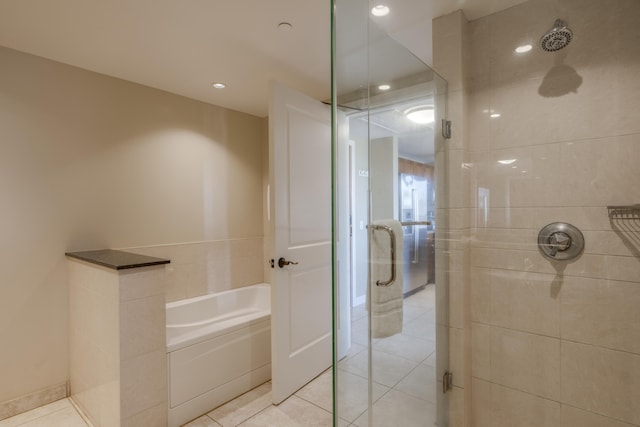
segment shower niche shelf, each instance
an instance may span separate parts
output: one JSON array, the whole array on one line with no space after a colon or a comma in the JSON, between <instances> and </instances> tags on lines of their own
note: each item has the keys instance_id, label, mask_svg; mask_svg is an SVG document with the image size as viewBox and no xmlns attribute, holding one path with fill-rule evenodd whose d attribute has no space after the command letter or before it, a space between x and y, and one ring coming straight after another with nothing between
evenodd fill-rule
<instances>
[{"instance_id":1,"label":"shower niche shelf","mask_svg":"<svg viewBox=\"0 0 640 427\"><path fill-rule=\"evenodd\" d=\"M608 211L608 215L610 219L614 220L636 220L640 219L640 204L634 204L636 205L607 206Z\"/></svg>"}]
</instances>

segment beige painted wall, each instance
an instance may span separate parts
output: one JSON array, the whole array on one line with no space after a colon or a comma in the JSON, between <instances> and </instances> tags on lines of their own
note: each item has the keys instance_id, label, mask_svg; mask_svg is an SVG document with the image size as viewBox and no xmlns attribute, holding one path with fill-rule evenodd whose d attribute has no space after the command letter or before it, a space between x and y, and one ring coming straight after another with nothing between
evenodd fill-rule
<instances>
[{"instance_id":1,"label":"beige painted wall","mask_svg":"<svg viewBox=\"0 0 640 427\"><path fill-rule=\"evenodd\" d=\"M463 141L458 158L454 142L449 167L468 171L462 175L462 186L450 185L453 197L461 197L459 226L452 226L451 240L470 254L458 264L468 263L469 273L462 282L462 291L451 300L457 306L464 332L464 346L457 345L466 362L461 366L467 390L471 386L471 409L465 392L463 425L478 427L517 426L579 427L590 426L640 426L640 345L640 316L640 252L638 220L609 220L607 206L637 203L640 198L640 169L636 166L640 155L640 53L638 46L640 4L633 0L531 0L500 13L461 25L438 25L440 49L434 49L434 67L453 83L449 101L454 115L463 110L457 130ZM584 231L585 253L573 263L554 263L542 257L536 246L537 233L545 224L557 221L570 222ZM527 55L516 55L513 48L526 43L535 44L558 17L566 19L576 35L570 46L557 53L545 53L536 47ZM445 47L462 38L468 42L448 53ZM460 16L442 17L440 24L451 23ZM507 159L518 159L507 166L497 161ZM458 35L446 33L451 28L458 28Z\"/></svg>"},{"instance_id":2,"label":"beige painted wall","mask_svg":"<svg viewBox=\"0 0 640 427\"><path fill-rule=\"evenodd\" d=\"M26 394L67 380L68 299L64 252L107 247L119 248L231 239L263 238L263 155L266 142L265 119L225 109L0 47L0 237L1 252L0 263L0 402Z\"/></svg>"}]
</instances>

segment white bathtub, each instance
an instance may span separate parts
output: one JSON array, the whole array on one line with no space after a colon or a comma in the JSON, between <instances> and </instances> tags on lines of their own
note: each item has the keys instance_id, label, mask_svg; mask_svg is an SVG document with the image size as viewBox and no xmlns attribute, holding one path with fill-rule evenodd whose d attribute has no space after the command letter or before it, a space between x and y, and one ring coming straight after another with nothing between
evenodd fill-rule
<instances>
[{"instance_id":1,"label":"white bathtub","mask_svg":"<svg viewBox=\"0 0 640 427\"><path fill-rule=\"evenodd\" d=\"M169 405L169 427L179 426L271 379L271 358L270 287L265 283L166 304Z\"/></svg>"}]
</instances>

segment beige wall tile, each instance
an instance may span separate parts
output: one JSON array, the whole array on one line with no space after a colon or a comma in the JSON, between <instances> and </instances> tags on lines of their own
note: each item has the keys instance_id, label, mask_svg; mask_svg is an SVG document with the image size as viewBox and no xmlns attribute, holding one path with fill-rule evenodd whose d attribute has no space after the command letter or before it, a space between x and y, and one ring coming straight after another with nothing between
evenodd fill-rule
<instances>
[{"instance_id":1,"label":"beige wall tile","mask_svg":"<svg viewBox=\"0 0 640 427\"><path fill-rule=\"evenodd\" d=\"M265 268L266 262L263 252L263 237L249 238L209 241L150 247L132 248L133 252L169 258L171 262L166 268L166 301L171 302L193 297L219 292L248 285L265 282Z\"/></svg>"},{"instance_id":2,"label":"beige wall tile","mask_svg":"<svg viewBox=\"0 0 640 427\"><path fill-rule=\"evenodd\" d=\"M637 283L609 281L600 279L572 278L566 278L562 286L562 338L570 340L640 354L640 294Z\"/></svg>"},{"instance_id":3,"label":"beige wall tile","mask_svg":"<svg viewBox=\"0 0 640 427\"><path fill-rule=\"evenodd\" d=\"M567 341L562 341L562 402L573 406L635 424L640 424L640 407L637 403L640 390L640 355L616 351Z\"/></svg>"},{"instance_id":4,"label":"beige wall tile","mask_svg":"<svg viewBox=\"0 0 640 427\"><path fill-rule=\"evenodd\" d=\"M450 271L448 275L449 283L449 292L448 296L449 300L449 325L453 327L460 328L464 327L465 306L464 291L465 284L464 281L466 277L463 271Z\"/></svg>"},{"instance_id":5,"label":"beige wall tile","mask_svg":"<svg viewBox=\"0 0 640 427\"><path fill-rule=\"evenodd\" d=\"M561 410L562 420L561 427L633 427L633 425L596 414L589 412L567 405L562 405Z\"/></svg>"},{"instance_id":6,"label":"beige wall tile","mask_svg":"<svg viewBox=\"0 0 640 427\"><path fill-rule=\"evenodd\" d=\"M539 224L544 225L559 221L571 223L577 227L583 232L593 230L603 230L608 224L607 211L601 207L567 207L533 206L531 207L499 207L489 209L488 220L489 218L488 227L495 228L507 228L520 229L524 228L535 229L540 229L535 226Z\"/></svg>"},{"instance_id":7,"label":"beige wall tile","mask_svg":"<svg viewBox=\"0 0 640 427\"><path fill-rule=\"evenodd\" d=\"M492 427L492 385L490 382L474 378L472 379L472 423L473 427Z\"/></svg>"},{"instance_id":8,"label":"beige wall tile","mask_svg":"<svg viewBox=\"0 0 640 427\"><path fill-rule=\"evenodd\" d=\"M467 141L466 135L468 131L466 111L467 109L467 96L465 91L457 89L459 90L450 90L447 94L446 119L451 121L451 138L447 140L447 150L460 150L465 148Z\"/></svg>"},{"instance_id":9,"label":"beige wall tile","mask_svg":"<svg viewBox=\"0 0 640 427\"><path fill-rule=\"evenodd\" d=\"M121 415L123 419L131 417L141 412L167 402L167 376L158 374L166 371L167 367L166 358L166 349L153 352L121 362L121 394L120 399Z\"/></svg>"},{"instance_id":10,"label":"beige wall tile","mask_svg":"<svg viewBox=\"0 0 640 427\"><path fill-rule=\"evenodd\" d=\"M475 267L544 273L557 275L559 280L566 276L591 277L605 277L609 275L622 276L627 277L631 268L618 272L613 270L602 256L589 254L583 254L572 263L557 263L547 259L538 251L504 250L493 248L475 248L471 248L471 262ZM623 258L620 262L625 262L624 257L616 257Z\"/></svg>"},{"instance_id":11,"label":"beige wall tile","mask_svg":"<svg viewBox=\"0 0 640 427\"><path fill-rule=\"evenodd\" d=\"M492 270L483 268L472 267L470 296L471 300L470 304L471 310L471 318L473 321L487 324L491 324L491 306L492 302L491 289L491 279L494 273Z\"/></svg>"},{"instance_id":12,"label":"beige wall tile","mask_svg":"<svg viewBox=\"0 0 640 427\"><path fill-rule=\"evenodd\" d=\"M456 189L450 192L448 198L449 208L467 208L476 206L471 200L469 183L470 181L470 169L468 166L469 161L468 154L463 150L448 150L447 178L446 185L451 189Z\"/></svg>"},{"instance_id":13,"label":"beige wall tile","mask_svg":"<svg viewBox=\"0 0 640 427\"><path fill-rule=\"evenodd\" d=\"M640 199L640 190L629 177L638 176L635 158L640 157L638 109L640 88L637 42L627 39L607 50L607 44L597 38L594 29L620 35L635 33L640 10L631 0L567 0L542 9L539 2L527 2L470 23L468 120L473 171L469 181L471 201L476 204L480 188L488 197L489 211L474 211L470 261L472 266L471 316L473 323L473 373L484 376L487 350L482 338L490 324L510 329L493 328L490 348L491 380L510 388L494 384L492 418L479 412L474 422L494 426L622 426L620 419L638 424L628 396L640 396L636 388L639 376L635 355L562 341L555 337L636 352L638 318L632 307L637 306L634 283L640 278L639 246L631 233L617 233L607 217L606 204L624 204L623 199ZM536 246L537 233L545 224L560 220L580 227L586 238L585 253L573 263L552 263L541 256ZM513 48L530 40L534 46L540 38L539 22L550 24L561 15L572 16L568 26L589 36L575 38L561 68L554 57L537 49L525 56L513 53ZM560 404L511 389L515 388L602 414L597 415L564 405L560 421ZM497 162L508 158L518 159L513 168ZM489 119L492 111L502 114L498 119ZM622 383L618 390L614 390L613 381ZM603 89L602 81L613 82ZM602 413L618 419L603 418Z\"/></svg>"},{"instance_id":14,"label":"beige wall tile","mask_svg":"<svg viewBox=\"0 0 640 427\"><path fill-rule=\"evenodd\" d=\"M492 403L491 407L492 423L492 427L556 427L560 425L561 414L560 411L560 403L542 398L537 396L501 386L497 384L492 384Z\"/></svg>"},{"instance_id":15,"label":"beige wall tile","mask_svg":"<svg viewBox=\"0 0 640 427\"><path fill-rule=\"evenodd\" d=\"M640 255L640 226L636 232L631 228L628 220L613 220L611 226L616 231L588 231L582 230L585 241L585 253L597 254L615 256L630 256L634 257Z\"/></svg>"},{"instance_id":16,"label":"beige wall tile","mask_svg":"<svg viewBox=\"0 0 640 427\"><path fill-rule=\"evenodd\" d=\"M464 342L464 335L465 331L462 329L454 328L450 328L449 331L450 336L449 347L450 372L454 373L453 378L453 384L458 387L465 388L465 382L466 372L464 364L464 357L466 353Z\"/></svg>"},{"instance_id":17,"label":"beige wall tile","mask_svg":"<svg viewBox=\"0 0 640 427\"><path fill-rule=\"evenodd\" d=\"M453 230L468 229L470 226L471 210L467 208L461 208L457 209L447 209L448 220L449 218L448 228Z\"/></svg>"},{"instance_id":18,"label":"beige wall tile","mask_svg":"<svg viewBox=\"0 0 640 427\"><path fill-rule=\"evenodd\" d=\"M449 393L448 400L449 398L449 427L465 427L468 415L465 411L465 389L455 386ZM454 383L455 381L455 375L454 377Z\"/></svg>"},{"instance_id":19,"label":"beige wall tile","mask_svg":"<svg viewBox=\"0 0 640 427\"><path fill-rule=\"evenodd\" d=\"M638 257L614 256L603 257L606 268L606 278L613 280L633 282L637 282L640 278L640 265L638 262Z\"/></svg>"},{"instance_id":20,"label":"beige wall tile","mask_svg":"<svg viewBox=\"0 0 640 427\"><path fill-rule=\"evenodd\" d=\"M491 323L494 325L554 337L560 337L560 284L555 275L542 274L525 272L498 270L493 270L491 280Z\"/></svg>"},{"instance_id":21,"label":"beige wall tile","mask_svg":"<svg viewBox=\"0 0 640 427\"><path fill-rule=\"evenodd\" d=\"M435 360L436 364L436 378L441 379L446 371L451 371L450 366L450 328L445 325L436 325L436 349L435 347L436 356Z\"/></svg>"},{"instance_id":22,"label":"beige wall tile","mask_svg":"<svg viewBox=\"0 0 640 427\"><path fill-rule=\"evenodd\" d=\"M122 301L158 295L164 295L166 291L166 265L159 266L147 267L121 271L119 273L119 281L120 285L119 290L120 300Z\"/></svg>"},{"instance_id":23,"label":"beige wall tile","mask_svg":"<svg viewBox=\"0 0 640 427\"><path fill-rule=\"evenodd\" d=\"M154 426L163 426L167 425L167 407L166 403L162 403L151 408L145 410L130 417L123 419L120 425L122 427L131 427ZM213 427L217 425L212 422Z\"/></svg>"},{"instance_id":24,"label":"beige wall tile","mask_svg":"<svg viewBox=\"0 0 640 427\"><path fill-rule=\"evenodd\" d=\"M449 91L460 90L463 86L462 59L463 26L467 25L466 19L461 11L457 11L433 20L433 64L437 72L447 80Z\"/></svg>"},{"instance_id":25,"label":"beige wall tile","mask_svg":"<svg viewBox=\"0 0 640 427\"><path fill-rule=\"evenodd\" d=\"M491 379L491 326L474 322L472 325L472 346L471 350L472 368L472 377L482 379L489 381Z\"/></svg>"},{"instance_id":26,"label":"beige wall tile","mask_svg":"<svg viewBox=\"0 0 640 427\"><path fill-rule=\"evenodd\" d=\"M166 308L164 295L156 295L150 297L127 301L122 303L120 307L120 356L122 361L148 353L152 351L166 349L166 322L165 318Z\"/></svg>"},{"instance_id":27,"label":"beige wall tile","mask_svg":"<svg viewBox=\"0 0 640 427\"><path fill-rule=\"evenodd\" d=\"M532 229L498 228L493 228L483 227L475 230L473 235L472 246L478 247L498 248L508 250L537 250L537 237L539 230Z\"/></svg>"},{"instance_id":28,"label":"beige wall tile","mask_svg":"<svg viewBox=\"0 0 640 427\"><path fill-rule=\"evenodd\" d=\"M491 381L500 384L540 396L555 400L560 400L560 340L558 339L495 327L492 327L491 336Z\"/></svg>"}]
</instances>

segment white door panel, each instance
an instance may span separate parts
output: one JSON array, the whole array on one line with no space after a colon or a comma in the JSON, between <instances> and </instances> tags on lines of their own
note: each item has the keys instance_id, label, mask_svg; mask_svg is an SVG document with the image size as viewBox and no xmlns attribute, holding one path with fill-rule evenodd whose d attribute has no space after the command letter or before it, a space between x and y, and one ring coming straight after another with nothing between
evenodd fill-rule
<instances>
[{"instance_id":1,"label":"white door panel","mask_svg":"<svg viewBox=\"0 0 640 427\"><path fill-rule=\"evenodd\" d=\"M275 404L281 402L331 365L332 336L331 331L331 285L331 133L330 112L327 106L280 84L272 83L269 118L271 191L273 199L271 217L273 244L272 252L275 263L271 276L272 302L272 395ZM279 267L277 262L280 257L298 263Z\"/></svg>"}]
</instances>

